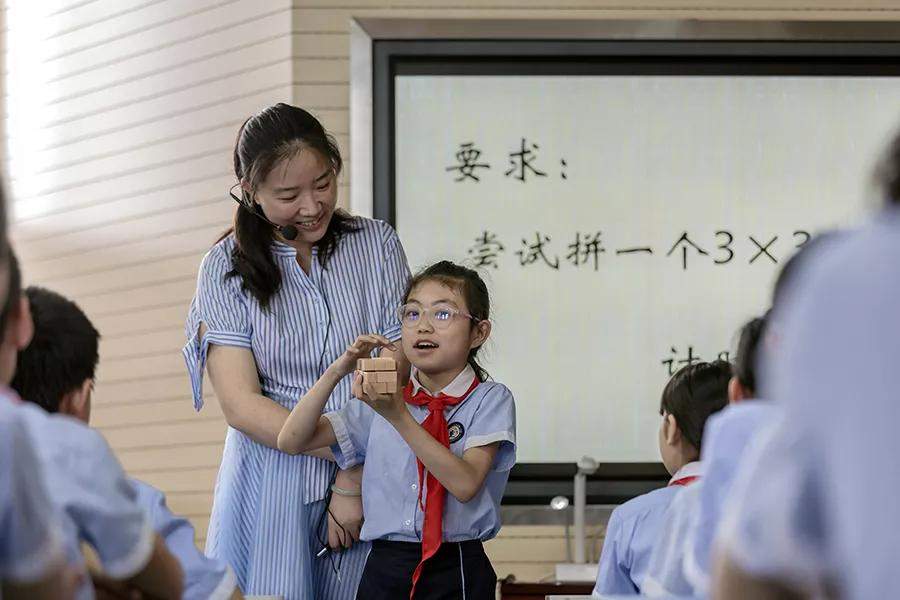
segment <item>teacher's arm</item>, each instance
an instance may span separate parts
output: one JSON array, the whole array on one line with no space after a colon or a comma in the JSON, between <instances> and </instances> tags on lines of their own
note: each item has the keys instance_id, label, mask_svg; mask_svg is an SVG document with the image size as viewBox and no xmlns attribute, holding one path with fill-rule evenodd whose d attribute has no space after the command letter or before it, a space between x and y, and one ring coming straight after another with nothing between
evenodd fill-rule
<instances>
[{"instance_id":1,"label":"teacher's arm","mask_svg":"<svg viewBox=\"0 0 900 600\"><path fill-rule=\"evenodd\" d=\"M251 350L241 347L210 344L207 356L207 372L228 425L242 432L258 443L274 449L278 449L277 438L289 414L287 409L264 395L260 387L257 366ZM333 457L328 447L305 453L322 458L332 459ZM204 335L206 326L200 323L200 335Z\"/></svg>"}]
</instances>

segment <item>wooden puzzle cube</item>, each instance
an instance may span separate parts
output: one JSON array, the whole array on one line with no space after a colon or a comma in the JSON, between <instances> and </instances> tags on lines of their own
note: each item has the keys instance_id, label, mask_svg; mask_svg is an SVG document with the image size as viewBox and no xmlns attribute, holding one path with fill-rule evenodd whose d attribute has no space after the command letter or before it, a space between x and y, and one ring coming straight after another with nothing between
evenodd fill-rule
<instances>
[{"instance_id":1,"label":"wooden puzzle cube","mask_svg":"<svg viewBox=\"0 0 900 600\"><path fill-rule=\"evenodd\" d=\"M381 394L392 394L397 392L398 388L398 380L396 368L396 362L390 358L372 358L368 359L359 359L357 365L357 369L363 372L363 380L374 388L375 392Z\"/></svg>"}]
</instances>

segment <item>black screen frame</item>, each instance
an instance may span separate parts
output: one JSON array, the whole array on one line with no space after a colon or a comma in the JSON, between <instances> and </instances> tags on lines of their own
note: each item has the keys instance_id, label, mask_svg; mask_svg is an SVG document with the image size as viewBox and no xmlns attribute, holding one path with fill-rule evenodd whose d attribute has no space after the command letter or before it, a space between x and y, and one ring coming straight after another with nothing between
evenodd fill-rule
<instances>
[{"instance_id":1,"label":"black screen frame","mask_svg":"<svg viewBox=\"0 0 900 600\"><path fill-rule=\"evenodd\" d=\"M825 26L833 39L762 39L758 40L668 39L372 39L372 144L373 216L396 226L395 197L395 135L394 88L396 76L411 75L515 76L530 75L650 75L680 77L701 76L843 76L900 77L900 40L865 41L855 29L853 39L840 40L840 23ZM669 477L661 463L602 463L596 473L588 477L587 496L590 504L616 504L665 485ZM503 504L543 505L556 495L572 496L572 479L577 471L575 463L519 463L512 469ZM886 39L896 34L892 28Z\"/></svg>"}]
</instances>

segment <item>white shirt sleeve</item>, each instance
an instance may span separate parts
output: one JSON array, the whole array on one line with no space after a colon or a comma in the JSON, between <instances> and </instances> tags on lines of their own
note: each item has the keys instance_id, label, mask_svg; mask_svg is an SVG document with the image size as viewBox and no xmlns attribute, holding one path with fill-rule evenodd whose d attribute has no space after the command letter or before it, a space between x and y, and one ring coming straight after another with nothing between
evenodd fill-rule
<instances>
[{"instance_id":1,"label":"white shirt sleeve","mask_svg":"<svg viewBox=\"0 0 900 600\"><path fill-rule=\"evenodd\" d=\"M502 472L511 470L516 461L516 414L514 398L510 390L503 385L494 383L490 387L481 401L466 435L464 450L476 447L484 446L499 442L499 448L492 467L494 471Z\"/></svg>"},{"instance_id":2,"label":"white shirt sleeve","mask_svg":"<svg viewBox=\"0 0 900 600\"><path fill-rule=\"evenodd\" d=\"M145 567L151 556L155 534L146 515L138 503L136 493L124 471L101 435L88 427L67 417L54 415L48 420L50 424L44 435L56 437L60 442L60 452L56 459L54 480L60 482L54 493L77 527L79 537L95 549L107 574L114 578L125 579L133 576Z\"/></svg>"},{"instance_id":3,"label":"white shirt sleeve","mask_svg":"<svg viewBox=\"0 0 900 600\"><path fill-rule=\"evenodd\" d=\"M139 480L130 480L138 495L138 501L147 514L156 532L161 535L169 551L179 560L185 575L183 600L228 600L236 588L236 576L225 562L205 555L195 545L195 530L188 520L172 513L162 492Z\"/></svg>"},{"instance_id":4,"label":"white shirt sleeve","mask_svg":"<svg viewBox=\"0 0 900 600\"><path fill-rule=\"evenodd\" d=\"M50 499L44 485L43 470L26 432L15 418L4 418L0 423L0 515L0 579L8 579L21 582L30 582L40 579L63 560L62 542L60 536L60 516Z\"/></svg>"},{"instance_id":5,"label":"white shirt sleeve","mask_svg":"<svg viewBox=\"0 0 900 600\"><path fill-rule=\"evenodd\" d=\"M643 594L652 597L691 596L694 592L693 586L688 582L684 569L684 563L689 547L690 533L695 522L703 483L702 480L685 487L675 496L666 514L665 525L661 532L651 555L648 571L642 590Z\"/></svg>"},{"instance_id":6,"label":"white shirt sleeve","mask_svg":"<svg viewBox=\"0 0 900 600\"><path fill-rule=\"evenodd\" d=\"M726 553L743 571L759 577L779 579L804 588L818 585L832 561L827 555L827 531L823 516L823 495L818 464L809 445L795 425L783 422L762 435L749 451L735 482L733 493L727 501L723 520L714 543L717 549Z\"/></svg>"}]
</instances>

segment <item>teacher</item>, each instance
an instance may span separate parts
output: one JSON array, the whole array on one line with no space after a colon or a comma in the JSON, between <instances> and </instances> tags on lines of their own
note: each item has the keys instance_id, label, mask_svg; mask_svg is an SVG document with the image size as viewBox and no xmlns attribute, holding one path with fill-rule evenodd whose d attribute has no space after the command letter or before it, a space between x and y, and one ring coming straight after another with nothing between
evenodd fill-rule
<instances>
[{"instance_id":1,"label":"teacher","mask_svg":"<svg viewBox=\"0 0 900 600\"><path fill-rule=\"evenodd\" d=\"M189 340L183 350L190 378L195 409L203 407L202 382L205 367L229 427L216 483L206 553L231 564L244 594L276 594L290 600L353 598L369 547L358 540L362 511L359 495L361 472L337 472L333 463L316 456L291 456L277 451L277 436L292 407L358 335L376 332L393 341L401 337L396 313L410 273L397 233L385 222L352 216L336 208L338 180L343 164L336 142L310 113L298 107L278 103L249 118L239 130L234 152L235 183L231 194L238 203L233 226L203 258L199 271L197 289L185 324ZM339 410L351 397L351 381L345 377L328 401L326 411Z\"/></svg>"}]
</instances>

